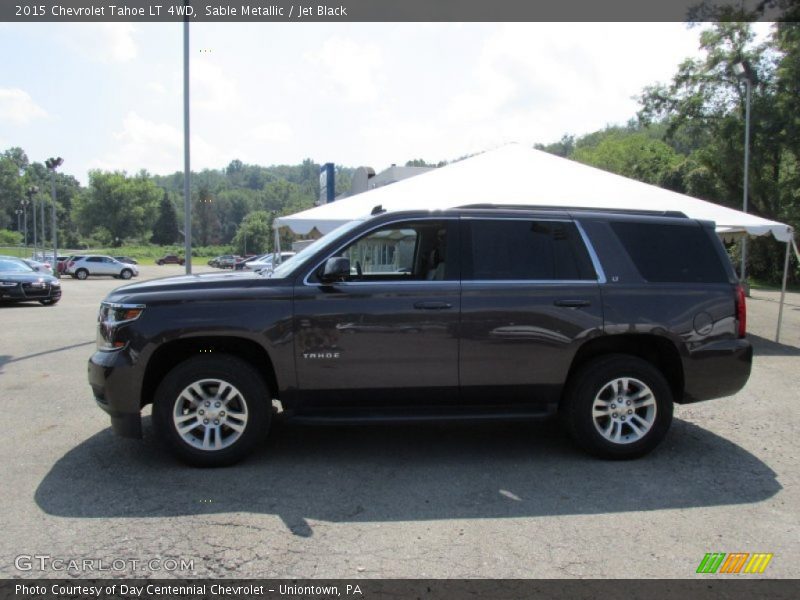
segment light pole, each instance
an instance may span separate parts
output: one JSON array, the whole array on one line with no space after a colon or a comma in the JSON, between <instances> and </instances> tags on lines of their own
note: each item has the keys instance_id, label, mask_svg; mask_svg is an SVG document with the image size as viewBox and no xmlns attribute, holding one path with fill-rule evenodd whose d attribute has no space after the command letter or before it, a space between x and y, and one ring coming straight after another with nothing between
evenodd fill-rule
<instances>
[{"instance_id":1,"label":"light pole","mask_svg":"<svg viewBox=\"0 0 800 600\"><path fill-rule=\"evenodd\" d=\"M45 199L40 197L41 220L40 218L41 232L41 247L42 261L43 263L45 258L46 238L46 232L45 209Z\"/></svg>"},{"instance_id":2,"label":"light pole","mask_svg":"<svg viewBox=\"0 0 800 600\"><path fill-rule=\"evenodd\" d=\"M28 240L27 219L27 207L30 202L28 199L23 199L21 202L23 213L24 237L24 245L27 251Z\"/></svg>"},{"instance_id":3,"label":"light pole","mask_svg":"<svg viewBox=\"0 0 800 600\"><path fill-rule=\"evenodd\" d=\"M187 275L192 273L192 258L191 254L192 242L191 219L191 178L190 155L190 107L189 52L190 48L189 37L189 18L186 11L183 30L183 61L184 121L184 203L185 271ZM188 4L188 0L184 0L184 9Z\"/></svg>"},{"instance_id":4,"label":"light pole","mask_svg":"<svg viewBox=\"0 0 800 600\"><path fill-rule=\"evenodd\" d=\"M27 191L28 198L31 205L33 217L33 255L36 259L37 243L37 225L36 212L35 195L38 194L39 190L38 186L30 186Z\"/></svg>"},{"instance_id":5,"label":"light pole","mask_svg":"<svg viewBox=\"0 0 800 600\"><path fill-rule=\"evenodd\" d=\"M18 226L17 230L20 234L22 230L21 217L22 219L23 209L19 208L15 210L15 214L17 215L18 221ZM20 241L20 246L22 246L22 241Z\"/></svg>"},{"instance_id":6,"label":"light pole","mask_svg":"<svg viewBox=\"0 0 800 600\"><path fill-rule=\"evenodd\" d=\"M747 61L742 61L733 65L733 72L740 81L744 81L746 88L745 119L744 156L743 197L743 212L747 213L748 207L749 173L750 118L751 98L752 87L757 81L755 72ZM746 232L742 239L740 279L747 295L749 296L749 285L747 284L746 273L747 235Z\"/></svg>"},{"instance_id":7,"label":"light pole","mask_svg":"<svg viewBox=\"0 0 800 600\"><path fill-rule=\"evenodd\" d=\"M56 223L57 217L56 212L56 192L55 181L56 169L63 164L64 159L60 157L55 158L49 158L45 163L47 168L51 173L51 185L52 207L52 226L53 248L53 261L52 266L54 275L58 278L57 243L57 230Z\"/></svg>"}]
</instances>

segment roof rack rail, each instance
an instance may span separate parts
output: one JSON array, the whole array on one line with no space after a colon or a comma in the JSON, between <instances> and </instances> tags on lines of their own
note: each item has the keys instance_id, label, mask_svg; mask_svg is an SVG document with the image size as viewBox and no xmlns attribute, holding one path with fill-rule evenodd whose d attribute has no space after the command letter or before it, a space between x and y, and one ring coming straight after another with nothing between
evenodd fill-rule
<instances>
[{"instance_id":1,"label":"roof rack rail","mask_svg":"<svg viewBox=\"0 0 800 600\"><path fill-rule=\"evenodd\" d=\"M670 211L635 209L605 208L595 207L559 206L549 205L525 205L503 204L479 203L453 207L459 209L484 209L517 210L556 211L565 212L591 212L608 213L629 215L660 216L682 218L688 218L686 214L680 211Z\"/></svg>"}]
</instances>

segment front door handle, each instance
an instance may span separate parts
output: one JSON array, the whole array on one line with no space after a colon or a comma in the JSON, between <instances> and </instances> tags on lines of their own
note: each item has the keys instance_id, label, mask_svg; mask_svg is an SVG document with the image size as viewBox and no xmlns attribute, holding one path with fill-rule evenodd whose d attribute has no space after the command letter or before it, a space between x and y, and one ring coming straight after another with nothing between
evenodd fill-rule
<instances>
[{"instance_id":1,"label":"front door handle","mask_svg":"<svg viewBox=\"0 0 800 600\"><path fill-rule=\"evenodd\" d=\"M444 302L437 302L417 302L414 304L414 308L420 310L443 310L452 308L452 304Z\"/></svg>"},{"instance_id":2,"label":"front door handle","mask_svg":"<svg viewBox=\"0 0 800 600\"><path fill-rule=\"evenodd\" d=\"M589 300L573 299L559 299L554 301L555 306L572 308L585 307L590 306L591 302Z\"/></svg>"}]
</instances>

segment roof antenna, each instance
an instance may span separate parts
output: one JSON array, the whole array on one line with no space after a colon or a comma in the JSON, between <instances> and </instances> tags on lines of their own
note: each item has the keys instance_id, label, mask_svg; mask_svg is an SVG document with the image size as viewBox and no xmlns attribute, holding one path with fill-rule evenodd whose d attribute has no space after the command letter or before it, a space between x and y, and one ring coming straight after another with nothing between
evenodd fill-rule
<instances>
[{"instance_id":1,"label":"roof antenna","mask_svg":"<svg viewBox=\"0 0 800 600\"><path fill-rule=\"evenodd\" d=\"M386 212L386 210L379 204L374 207L371 212L371 216L377 215Z\"/></svg>"}]
</instances>

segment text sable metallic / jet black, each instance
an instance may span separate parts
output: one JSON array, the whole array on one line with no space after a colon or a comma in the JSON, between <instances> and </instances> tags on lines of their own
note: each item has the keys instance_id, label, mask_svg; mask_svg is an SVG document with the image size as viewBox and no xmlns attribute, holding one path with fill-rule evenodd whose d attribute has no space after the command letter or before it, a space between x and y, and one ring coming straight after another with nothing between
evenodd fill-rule
<instances>
[{"instance_id":1,"label":"text sable metallic / jet black","mask_svg":"<svg viewBox=\"0 0 800 600\"><path fill-rule=\"evenodd\" d=\"M475 206L443 211L386 213L344 225L279 265L269 278L255 273L202 274L154 280L116 288L101 304L96 351L89 361L89 379L97 404L109 414L115 432L127 437L141 437L141 408L152 403L155 433L184 461L201 466L227 465L244 458L267 433L276 399L288 418L308 420L528 419L556 414L579 446L604 458L635 458L655 449L670 427L673 405L732 395L742 388L750 375L753 348L745 338L746 309L743 291L711 223L694 221L678 213L619 212Z\"/></svg>"}]
</instances>

